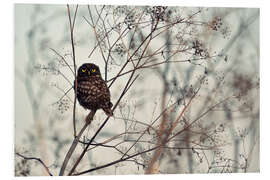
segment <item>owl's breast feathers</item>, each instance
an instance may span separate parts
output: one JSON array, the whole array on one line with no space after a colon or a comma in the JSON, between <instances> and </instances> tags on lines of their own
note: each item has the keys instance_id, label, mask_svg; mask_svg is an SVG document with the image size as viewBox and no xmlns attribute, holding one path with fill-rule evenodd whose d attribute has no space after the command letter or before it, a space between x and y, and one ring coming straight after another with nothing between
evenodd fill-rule
<instances>
[{"instance_id":1,"label":"owl's breast feathers","mask_svg":"<svg viewBox=\"0 0 270 180\"><path fill-rule=\"evenodd\" d=\"M78 84L77 89L77 97L79 102L83 107L87 109L96 110L102 108L105 112L108 115L112 115L111 109L112 105L110 101L110 93L108 88L101 76L95 76L97 77L85 78L78 78L77 80ZM75 86L75 81L74 84Z\"/></svg>"}]
</instances>

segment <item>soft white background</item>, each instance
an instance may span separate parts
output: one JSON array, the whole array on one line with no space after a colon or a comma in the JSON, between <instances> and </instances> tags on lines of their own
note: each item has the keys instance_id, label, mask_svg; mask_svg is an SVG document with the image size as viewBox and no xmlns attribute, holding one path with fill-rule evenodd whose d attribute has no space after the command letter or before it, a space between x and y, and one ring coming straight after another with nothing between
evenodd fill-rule
<instances>
[{"instance_id":1,"label":"soft white background","mask_svg":"<svg viewBox=\"0 0 270 180\"><path fill-rule=\"evenodd\" d=\"M196 179L201 178L214 179L237 178L252 179L256 178L265 179L269 176L269 151L270 153L269 144L268 126L269 124L268 106L269 94L269 82L268 77L270 77L269 72L269 56L268 52L270 39L269 34L270 30L269 27L270 7L266 0L262 2L254 0L228 0L224 1L218 0L203 0L199 1L191 0L157 0L153 1L149 0L138 0L134 1L122 0L93 0L89 1L77 0L70 1L62 0L43 0L39 1L7 1L1 3L1 44L1 59L2 63L1 74L1 115L1 149L1 157L0 170L2 179L12 178L14 170L13 150L14 144L14 81L14 7L13 3L43 3L60 4L73 3L85 4L89 3L94 4L111 4L144 5L167 5L190 6L226 7L257 7L261 8L260 22L261 52L261 65L260 69L261 73L260 77L261 79L261 101L261 143L261 173L253 174L226 174L222 175L218 174L214 175L166 175L165 178L182 179ZM95 176L94 178L100 179L110 178L115 179L138 178L138 176ZM148 178L159 179L164 178L164 175L156 175L154 176L140 176L140 178ZM90 178L89 177L79 177L83 179ZM64 177L57 177L57 179L64 179Z\"/></svg>"}]
</instances>

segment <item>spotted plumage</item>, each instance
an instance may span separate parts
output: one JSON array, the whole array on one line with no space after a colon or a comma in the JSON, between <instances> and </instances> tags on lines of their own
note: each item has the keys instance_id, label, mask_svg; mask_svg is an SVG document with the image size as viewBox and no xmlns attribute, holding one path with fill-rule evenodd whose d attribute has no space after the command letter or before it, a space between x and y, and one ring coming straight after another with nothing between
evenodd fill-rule
<instances>
[{"instance_id":1,"label":"spotted plumage","mask_svg":"<svg viewBox=\"0 0 270 180\"><path fill-rule=\"evenodd\" d=\"M111 108L113 105L110 101L110 92L104 80L102 79L99 67L94 64L90 63L86 63L81 66L80 66L78 70L77 81L77 98L81 106L82 106L86 109L94 110L95 111L99 109L103 109L105 113L109 116L113 115Z\"/></svg>"}]
</instances>

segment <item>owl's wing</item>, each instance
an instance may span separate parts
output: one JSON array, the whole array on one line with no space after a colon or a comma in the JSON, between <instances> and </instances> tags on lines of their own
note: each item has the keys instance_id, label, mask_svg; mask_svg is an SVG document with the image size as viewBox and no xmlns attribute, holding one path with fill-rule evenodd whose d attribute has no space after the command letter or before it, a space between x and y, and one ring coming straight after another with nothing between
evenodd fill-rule
<instances>
[{"instance_id":1,"label":"owl's wing","mask_svg":"<svg viewBox=\"0 0 270 180\"><path fill-rule=\"evenodd\" d=\"M97 83L96 86L98 88L99 94L98 92L97 96L107 100L110 100L110 93L109 89L103 79L99 78L101 79L99 79L95 82Z\"/></svg>"}]
</instances>

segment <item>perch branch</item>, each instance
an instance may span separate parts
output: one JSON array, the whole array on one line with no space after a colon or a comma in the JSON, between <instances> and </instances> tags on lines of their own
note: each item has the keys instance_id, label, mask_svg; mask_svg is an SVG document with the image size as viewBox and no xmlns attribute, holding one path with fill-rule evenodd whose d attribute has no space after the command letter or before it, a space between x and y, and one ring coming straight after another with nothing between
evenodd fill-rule
<instances>
[{"instance_id":1,"label":"perch branch","mask_svg":"<svg viewBox=\"0 0 270 180\"><path fill-rule=\"evenodd\" d=\"M89 125L90 124L92 119L93 119L95 112L96 111L91 111L86 118L85 122L86 122L82 129L80 130L79 134L75 137L69 150L66 156L65 157L65 158L60 171L59 176L63 176L64 174L64 172L69 160L75 149L78 143L80 138L85 130Z\"/></svg>"}]
</instances>

